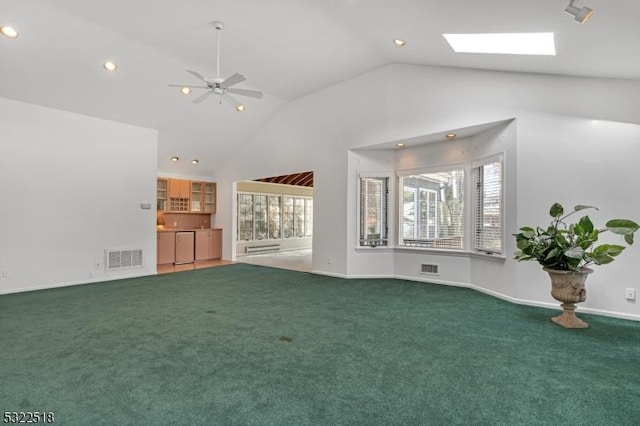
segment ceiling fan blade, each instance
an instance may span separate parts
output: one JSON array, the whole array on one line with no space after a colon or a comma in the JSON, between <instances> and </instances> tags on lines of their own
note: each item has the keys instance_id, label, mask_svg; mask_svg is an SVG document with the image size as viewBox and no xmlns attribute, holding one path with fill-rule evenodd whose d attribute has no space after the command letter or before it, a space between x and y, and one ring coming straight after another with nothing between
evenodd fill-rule
<instances>
[{"instance_id":1,"label":"ceiling fan blade","mask_svg":"<svg viewBox=\"0 0 640 426\"><path fill-rule=\"evenodd\" d=\"M229 93L256 98L260 99L264 96L262 92L253 90L242 89L238 88L229 88L228 91Z\"/></svg>"},{"instance_id":2,"label":"ceiling fan blade","mask_svg":"<svg viewBox=\"0 0 640 426\"><path fill-rule=\"evenodd\" d=\"M208 89L210 87L206 86L202 86L186 85L180 85L170 84L167 86L173 87L177 87L184 88L182 87L193 88L191 89L196 88L200 89L200 88L204 89Z\"/></svg>"},{"instance_id":3,"label":"ceiling fan blade","mask_svg":"<svg viewBox=\"0 0 640 426\"><path fill-rule=\"evenodd\" d=\"M187 70L188 74L189 73L200 80L205 81L203 82L208 83L204 76L201 74L195 71L191 70Z\"/></svg>"},{"instance_id":4,"label":"ceiling fan blade","mask_svg":"<svg viewBox=\"0 0 640 426\"><path fill-rule=\"evenodd\" d=\"M213 94L213 91L208 91L196 98L191 102L195 103L200 103Z\"/></svg>"},{"instance_id":5,"label":"ceiling fan blade","mask_svg":"<svg viewBox=\"0 0 640 426\"><path fill-rule=\"evenodd\" d=\"M246 79L243 75L236 73L235 73L220 83L220 87L224 88L225 89L231 86L239 83L246 80Z\"/></svg>"},{"instance_id":6,"label":"ceiling fan blade","mask_svg":"<svg viewBox=\"0 0 640 426\"><path fill-rule=\"evenodd\" d=\"M238 108L242 106L242 104L234 98L227 93L222 94L222 96L225 100L228 103L235 109L240 111Z\"/></svg>"}]
</instances>

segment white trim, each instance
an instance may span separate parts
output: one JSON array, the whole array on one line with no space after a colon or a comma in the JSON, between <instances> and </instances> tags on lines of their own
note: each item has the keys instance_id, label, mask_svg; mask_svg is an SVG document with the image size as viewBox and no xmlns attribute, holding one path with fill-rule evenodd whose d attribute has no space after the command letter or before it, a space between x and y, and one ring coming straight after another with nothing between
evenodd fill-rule
<instances>
[{"instance_id":1,"label":"white trim","mask_svg":"<svg viewBox=\"0 0 640 426\"><path fill-rule=\"evenodd\" d=\"M520 299L491 290L469 283L431 279L424 277L407 276L391 274L377 275L366 275L362 274L354 275L349 275L337 274L325 272L311 271L311 273L346 279L395 279L449 286L468 288L493 297L515 304L536 307L558 310L561 310L559 303L542 302ZM583 313L616 318L640 322L640 315L617 312L579 306L579 313Z\"/></svg>"},{"instance_id":2,"label":"white trim","mask_svg":"<svg viewBox=\"0 0 640 426\"><path fill-rule=\"evenodd\" d=\"M496 153L474 159L471 163L471 168L477 168L489 164L496 162L500 162L504 163L505 159L505 155L504 150Z\"/></svg>"},{"instance_id":3,"label":"white trim","mask_svg":"<svg viewBox=\"0 0 640 426\"><path fill-rule=\"evenodd\" d=\"M402 177L414 175L418 175L428 173L438 173L450 171L455 170L461 170L465 171L465 176L468 167L468 163L464 162L456 162L458 163L441 164L429 166L424 166L415 168L407 169L398 169L396 173L398 177Z\"/></svg>"},{"instance_id":4,"label":"white trim","mask_svg":"<svg viewBox=\"0 0 640 426\"><path fill-rule=\"evenodd\" d=\"M66 287L73 286L106 282L132 278L136 278L148 276L158 275L157 271L150 273L133 274L109 276L79 281L41 285L34 287L29 287L13 288L4 290L0 290L0 295L18 293Z\"/></svg>"}]
</instances>

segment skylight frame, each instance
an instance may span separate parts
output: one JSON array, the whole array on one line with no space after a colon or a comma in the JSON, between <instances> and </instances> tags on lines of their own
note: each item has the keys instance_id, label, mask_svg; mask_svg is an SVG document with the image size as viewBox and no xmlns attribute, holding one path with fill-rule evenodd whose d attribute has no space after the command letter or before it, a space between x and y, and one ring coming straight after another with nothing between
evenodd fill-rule
<instances>
[{"instance_id":1,"label":"skylight frame","mask_svg":"<svg viewBox=\"0 0 640 426\"><path fill-rule=\"evenodd\" d=\"M506 54L507 55L531 55L554 56L556 55L554 32L540 32L538 33L477 33L461 34L443 33L443 36L455 52L460 53Z\"/></svg>"}]
</instances>

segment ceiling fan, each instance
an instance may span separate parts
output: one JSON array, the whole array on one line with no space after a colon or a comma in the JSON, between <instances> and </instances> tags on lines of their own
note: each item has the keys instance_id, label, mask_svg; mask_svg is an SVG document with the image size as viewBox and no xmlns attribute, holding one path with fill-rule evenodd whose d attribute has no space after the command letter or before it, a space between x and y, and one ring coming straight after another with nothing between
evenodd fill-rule
<instances>
[{"instance_id":1,"label":"ceiling fan","mask_svg":"<svg viewBox=\"0 0 640 426\"><path fill-rule=\"evenodd\" d=\"M188 73L205 83L207 85L174 85L170 84L171 87L180 87L183 93L188 94L193 89L207 89L207 91L196 98L191 102L196 103L200 103L213 94L218 95L221 103L223 99L238 111L244 111L245 107L230 94L245 96L259 99L263 97L263 93L259 91L230 87L246 80L242 74L236 73L225 79L220 77L220 32L223 28L223 23L216 20L213 24L217 31L217 47L216 76L207 78L197 71L187 70Z\"/></svg>"}]
</instances>

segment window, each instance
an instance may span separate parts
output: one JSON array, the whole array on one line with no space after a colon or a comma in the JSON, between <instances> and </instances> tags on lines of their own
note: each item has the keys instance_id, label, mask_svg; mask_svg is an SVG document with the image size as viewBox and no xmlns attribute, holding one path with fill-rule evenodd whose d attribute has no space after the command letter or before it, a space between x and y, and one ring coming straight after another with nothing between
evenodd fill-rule
<instances>
[{"instance_id":1,"label":"window","mask_svg":"<svg viewBox=\"0 0 640 426\"><path fill-rule=\"evenodd\" d=\"M268 233L267 210L267 195L254 195L255 235L254 239L259 240L266 239Z\"/></svg>"},{"instance_id":2,"label":"window","mask_svg":"<svg viewBox=\"0 0 640 426\"><path fill-rule=\"evenodd\" d=\"M464 171L460 169L453 170L431 173L425 173L401 176L399 182L399 188L402 195L400 202L400 213L399 246L452 249L464 249L464 225L465 221L464 200Z\"/></svg>"},{"instance_id":3,"label":"window","mask_svg":"<svg viewBox=\"0 0 640 426\"><path fill-rule=\"evenodd\" d=\"M304 199L300 198L294 198L294 237L304 237L304 224L305 226L304 217L305 210L304 205Z\"/></svg>"},{"instance_id":4,"label":"window","mask_svg":"<svg viewBox=\"0 0 640 426\"><path fill-rule=\"evenodd\" d=\"M311 237L313 232L313 199L306 198L304 199L305 205L305 217L304 221L305 237Z\"/></svg>"},{"instance_id":5,"label":"window","mask_svg":"<svg viewBox=\"0 0 640 426\"><path fill-rule=\"evenodd\" d=\"M359 197L360 201L359 208L359 246L365 247L388 246L388 229L387 225L388 205L388 177L360 177L359 182Z\"/></svg>"},{"instance_id":6,"label":"window","mask_svg":"<svg viewBox=\"0 0 640 426\"><path fill-rule=\"evenodd\" d=\"M503 165L502 158L497 159L493 158L487 163L474 168L475 198L474 226L475 230L474 246L475 250L488 253L502 253L502 246L503 192L502 188L503 184Z\"/></svg>"},{"instance_id":7,"label":"window","mask_svg":"<svg viewBox=\"0 0 640 426\"><path fill-rule=\"evenodd\" d=\"M292 238L294 230L294 201L293 197L283 197L282 217L283 221L283 238Z\"/></svg>"},{"instance_id":8,"label":"window","mask_svg":"<svg viewBox=\"0 0 640 426\"><path fill-rule=\"evenodd\" d=\"M260 194L238 193L237 226L237 241L245 241L271 239L312 237L313 229L313 198Z\"/></svg>"},{"instance_id":9,"label":"window","mask_svg":"<svg viewBox=\"0 0 640 426\"><path fill-rule=\"evenodd\" d=\"M281 196L268 195L268 221L269 239L278 239L282 236L280 234L281 224L281 209L280 205L281 201Z\"/></svg>"},{"instance_id":10,"label":"window","mask_svg":"<svg viewBox=\"0 0 640 426\"><path fill-rule=\"evenodd\" d=\"M237 236L238 240L253 240L253 195L249 194L238 194L238 225Z\"/></svg>"}]
</instances>

